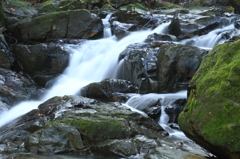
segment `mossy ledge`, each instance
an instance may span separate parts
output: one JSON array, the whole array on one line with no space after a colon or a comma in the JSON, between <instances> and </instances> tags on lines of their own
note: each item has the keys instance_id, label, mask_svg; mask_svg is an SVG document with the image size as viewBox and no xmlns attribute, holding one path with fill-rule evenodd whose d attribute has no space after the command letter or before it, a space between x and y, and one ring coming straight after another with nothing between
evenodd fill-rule
<instances>
[{"instance_id":1,"label":"mossy ledge","mask_svg":"<svg viewBox=\"0 0 240 159\"><path fill-rule=\"evenodd\" d=\"M205 56L198 70L191 81L191 89L188 103L179 117L179 124L182 130L192 139L215 154L220 158L240 158L240 136L239 132L240 128L240 100L239 96L240 92L240 41L236 41L236 42L219 45L213 48L210 53Z\"/></svg>"}]
</instances>

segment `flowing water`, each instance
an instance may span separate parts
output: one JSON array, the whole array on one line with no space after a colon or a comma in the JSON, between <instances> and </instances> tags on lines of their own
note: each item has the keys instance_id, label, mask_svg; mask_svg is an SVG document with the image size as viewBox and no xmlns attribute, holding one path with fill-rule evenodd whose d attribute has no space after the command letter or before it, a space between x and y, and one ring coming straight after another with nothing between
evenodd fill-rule
<instances>
[{"instance_id":1,"label":"flowing water","mask_svg":"<svg viewBox=\"0 0 240 159\"><path fill-rule=\"evenodd\" d=\"M165 33L169 23L164 23L160 25L156 29L144 31L134 32L119 41L116 40L116 37L112 36L109 25L107 22L109 17L108 17L102 21L106 27L105 31L104 38L99 40L87 40L76 45L69 44L64 46L65 49L68 50L71 55L69 65L66 69L62 75L60 75L55 83L39 101L26 101L22 102L15 106L11 109L0 114L0 127L6 124L16 118L24 114L33 109L37 108L39 104L54 96L73 95L79 92L82 87L92 82L97 82L102 80L106 78L115 78L117 75L117 67L118 55L130 44L143 42L149 34L156 33ZM162 102L162 114L159 120L159 124L169 133L169 137L177 137L186 141L190 141L181 131L172 129L167 125L168 117L165 113L164 109L168 104L164 100L169 97L174 98L186 98L186 91L175 94L169 94L165 95L159 94L153 94L142 96L141 99L150 98L160 98L164 99ZM224 28L217 29L204 36L195 37L189 40L185 40L180 43L186 44L191 41L193 45L200 47L205 47L210 49L220 41L221 36L223 32L234 28L232 24ZM134 97L133 96L125 105L133 107L138 103L131 101ZM132 110L137 111L143 114L144 113L131 107ZM139 103L144 102L139 100Z\"/></svg>"},{"instance_id":2,"label":"flowing water","mask_svg":"<svg viewBox=\"0 0 240 159\"><path fill-rule=\"evenodd\" d=\"M118 42L114 36L112 36L98 40L90 40L83 42L78 45L71 45L69 44L64 46L71 54L69 65L63 73L63 74L59 76L57 80L51 89L49 89L42 99L38 101L28 101L22 102L14 107L8 111L4 112L0 115L0 127L6 124L12 120L28 112L33 109L37 108L39 104L54 96L73 95L77 93L84 86L90 83L100 81L106 78L112 78L116 77L117 69L116 71L118 56L129 44L143 42L149 34L156 32L160 33L164 32L169 23L165 23L154 30L135 32L119 41Z\"/></svg>"}]
</instances>

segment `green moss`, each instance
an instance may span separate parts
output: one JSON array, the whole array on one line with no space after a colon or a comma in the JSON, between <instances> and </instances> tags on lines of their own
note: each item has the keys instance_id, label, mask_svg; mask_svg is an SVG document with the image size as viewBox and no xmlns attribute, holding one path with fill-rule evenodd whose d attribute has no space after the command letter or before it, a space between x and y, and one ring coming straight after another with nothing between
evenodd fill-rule
<instances>
[{"instance_id":1,"label":"green moss","mask_svg":"<svg viewBox=\"0 0 240 159\"><path fill-rule=\"evenodd\" d=\"M126 136L128 132L126 125L124 125L124 123L118 120L112 118L100 116L93 115L91 118L87 117L78 117L70 118L62 120L59 120L47 123L44 127L45 127L56 124L57 123L62 123L71 125L75 127L79 131L87 136L88 136L88 138L96 140L102 140L108 138L122 138ZM99 139L95 139L95 137L97 138Z\"/></svg>"},{"instance_id":2,"label":"green moss","mask_svg":"<svg viewBox=\"0 0 240 159\"><path fill-rule=\"evenodd\" d=\"M55 3L51 0L49 0L41 4L40 5L38 8L40 12L52 12L57 10L57 5L52 4Z\"/></svg>"},{"instance_id":3,"label":"green moss","mask_svg":"<svg viewBox=\"0 0 240 159\"><path fill-rule=\"evenodd\" d=\"M240 100L239 96L240 92L240 41L236 41L236 42L219 45L213 48L210 53L205 56L198 70L192 80L191 85L194 89L191 90L191 94L187 105L179 117L179 125L186 131L192 133L195 131L207 141L215 145L222 147L226 147L232 152L240 150L240 144L239 142L240 136L239 132L240 128ZM193 126L195 130L190 130Z\"/></svg>"},{"instance_id":4,"label":"green moss","mask_svg":"<svg viewBox=\"0 0 240 159\"><path fill-rule=\"evenodd\" d=\"M174 3L163 2L157 2L162 4L158 4L159 7L156 9L169 9L178 8L182 8L182 6L173 4Z\"/></svg>"},{"instance_id":5,"label":"green moss","mask_svg":"<svg viewBox=\"0 0 240 159\"><path fill-rule=\"evenodd\" d=\"M33 19L33 20L46 19L50 19L51 17L51 19L57 16L58 15L64 14L68 14L68 12L66 11L57 11L59 12L55 12L44 15L39 16Z\"/></svg>"},{"instance_id":6,"label":"green moss","mask_svg":"<svg viewBox=\"0 0 240 159\"><path fill-rule=\"evenodd\" d=\"M20 8L26 8L31 7L31 3L21 1L7 0L5 2L6 7L7 6L8 7L17 8L15 9Z\"/></svg>"},{"instance_id":7,"label":"green moss","mask_svg":"<svg viewBox=\"0 0 240 159\"><path fill-rule=\"evenodd\" d=\"M133 4L127 5L132 7L133 7L133 8L142 10L147 11L148 11L148 9L142 5L138 3Z\"/></svg>"}]
</instances>

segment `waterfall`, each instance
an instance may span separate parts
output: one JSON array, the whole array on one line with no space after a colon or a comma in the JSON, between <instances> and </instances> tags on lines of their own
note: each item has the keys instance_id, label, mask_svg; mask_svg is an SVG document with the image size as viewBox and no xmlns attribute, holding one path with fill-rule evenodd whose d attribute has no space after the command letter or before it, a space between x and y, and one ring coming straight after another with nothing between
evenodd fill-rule
<instances>
[{"instance_id":1,"label":"waterfall","mask_svg":"<svg viewBox=\"0 0 240 159\"><path fill-rule=\"evenodd\" d=\"M112 36L111 30L109 22L109 20L112 14L109 14L105 17L107 18L102 19L102 20L104 27L104 38L107 38Z\"/></svg>"},{"instance_id":2,"label":"waterfall","mask_svg":"<svg viewBox=\"0 0 240 159\"><path fill-rule=\"evenodd\" d=\"M20 103L12 108L8 111L3 112L0 116L0 127L28 112L33 109L37 109L38 105L50 98L56 96L70 95L74 95L79 92L82 87L90 83L94 82L98 82L106 78L115 78L117 73L116 67L118 62L118 56L129 44L142 42L146 39L149 34L156 33L163 33L169 24L170 23L165 23L153 30L134 32L119 41L116 40L116 37L112 36L98 40L87 40L77 45L69 44L65 44L64 48L70 52L71 54L69 65L63 73L63 74L58 77L55 83L39 101L25 101Z\"/></svg>"},{"instance_id":3,"label":"waterfall","mask_svg":"<svg viewBox=\"0 0 240 159\"><path fill-rule=\"evenodd\" d=\"M140 114L147 115L143 112L138 110L150 109L149 108L149 106L157 102L155 101L160 101L161 109L161 113L159 121L159 125L168 133L170 137L175 137L180 139L189 140L184 134L183 132L179 130L173 129L168 125L169 118L165 111L165 108L170 105L175 101L178 99L182 99L187 98L187 91L181 91L177 93L161 94L157 94L153 93L142 95L137 94L132 96L125 104L125 106L128 106L132 111L136 111L142 113Z\"/></svg>"},{"instance_id":4,"label":"waterfall","mask_svg":"<svg viewBox=\"0 0 240 159\"><path fill-rule=\"evenodd\" d=\"M181 45L182 44L186 45L187 44L202 48L209 50L210 50L216 45L224 43L225 41L234 35L234 32L229 32L235 29L234 24L229 24L231 25L225 26L226 27L216 29L212 31L205 35L200 36L196 36L190 39L188 39L181 41ZM225 34L229 34L230 37L226 39L226 38L223 37L227 35Z\"/></svg>"}]
</instances>

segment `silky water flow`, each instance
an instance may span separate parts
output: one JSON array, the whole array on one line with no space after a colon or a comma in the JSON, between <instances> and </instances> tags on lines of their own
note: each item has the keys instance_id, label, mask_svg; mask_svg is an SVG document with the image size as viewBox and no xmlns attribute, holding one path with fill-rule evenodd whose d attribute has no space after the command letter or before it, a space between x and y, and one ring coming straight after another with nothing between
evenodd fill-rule
<instances>
[{"instance_id":1,"label":"silky water flow","mask_svg":"<svg viewBox=\"0 0 240 159\"><path fill-rule=\"evenodd\" d=\"M143 42L149 34L158 33L166 33L167 28L170 23L164 23L155 29L135 32L130 33L128 36L118 41L115 36L111 35L110 25L108 21L111 15L109 15L104 19L102 20L105 27L104 32L104 38L97 40L88 40L82 41L78 44L65 44L63 47L71 54L69 65L61 75L59 76L54 84L40 100L36 101L23 101L9 110L5 111L0 114L0 127L1 127L13 120L25 114L31 110L37 108L39 104L43 103L46 100L55 96L74 95L78 93L82 87L93 82L98 82L106 78L116 78L118 70L118 55L130 44ZM189 142L185 148L191 151L191 147L197 146L194 144L180 130L172 129L168 124L168 116L164 110L171 102L173 100L180 98L187 98L187 91L181 91L181 92L170 94L151 94L141 95L137 94L132 96L124 105L128 107L133 111L146 115L145 113L137 109L136 108L150 98L155 99L161 99L161 115L159 121L159 123L165 131L167 131L169 135L166 139L166 143L173 138L179 140ZM233 24L230 25L214 30L208 34L203 36L197 36L191 39L181 41L180 44L186 44L190 43L195 46L210 49L219 43L224 42L220 40L222 34L234 28ZM204 154L203 150L199 147L193 152L200 154Z\"/></svg>"}]
</instances>

